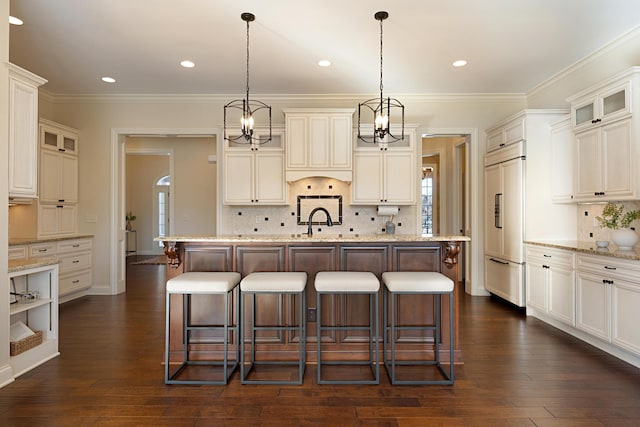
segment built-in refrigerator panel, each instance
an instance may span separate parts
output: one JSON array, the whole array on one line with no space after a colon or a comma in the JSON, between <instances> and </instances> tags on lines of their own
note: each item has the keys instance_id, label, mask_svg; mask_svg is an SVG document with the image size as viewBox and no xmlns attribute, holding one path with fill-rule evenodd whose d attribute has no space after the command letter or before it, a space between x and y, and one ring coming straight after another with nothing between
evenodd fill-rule
<instances>
[{"instance_id":1,"label":"built-in refrigerator panel","mask_svg":"<svg viewBox=\"0 0 640 427\"><path fill-rule=\"evenodd\" d=\"M490 153L485 157L485 288L490 292L518 306L525 306L524 285L524 175L525 169L524 141L517 143Z\"/></svg>"}]
</instances>

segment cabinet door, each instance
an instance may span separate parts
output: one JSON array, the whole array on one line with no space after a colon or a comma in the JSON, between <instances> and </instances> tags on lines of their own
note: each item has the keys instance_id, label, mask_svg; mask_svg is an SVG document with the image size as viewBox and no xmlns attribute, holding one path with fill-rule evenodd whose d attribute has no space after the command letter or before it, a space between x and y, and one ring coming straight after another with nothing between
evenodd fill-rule
<instances>
[{"instance_id":1,"label":"cabinet door","mask_svg":"<svg viewBox=\"0 0 640 427\"><path fill-rule=\"evenodd\" d=\"M351 115L347 116L341 116L331 117L330 128L330 142L329 146L330 154L330 162L332 167L350 169L352 165L352 120Z\"/></svg>"},{"instance_id":2,"label":"cabinet door","mask_svg":"<svg viewBox=\"0 0 640 427\"><path fill-rule=\"evenodd\" d=\"M62 170L60 174L61 182L60 188L61 192L61 198L66 203L76 203L78 200L78 160L76 156L63 154L65 155L61 155L61 164Z\"/></svg>"},{"instance_id":3,"label":"cabinet door","mask_svg":"<svg viewBox=\"0 0 640 427\"><path fill-rule=\"evenodd\" d=\"M266 204L286 204L286 191L284 175L284 153L261 153L255 155L255 181L254 185L255 191L254 197L255 203Z\"/></svg>"},{"instance_id":4,"label":"cabinet door","mask_svg":"<svg viewBox=\"0 0 640 427\"><path fill-rule=\"evenodd\" d=\"M309 119L309 162L308 166L312 168L325 168L329 167L329 117L323 116L311 116Z\"/></svg>"},{"instance_id":5,"label":"cabinet door","mask_svg":"<svg viewBox=\"0 0 640 427\"><path fill-rule=\"evenodd\" d=\"M60 154L52 151L43 150L41 151L40 174L41 174L40 181L40 202L50 202L55 203L59 202L62 197L62 192L61 188L62 178L61 174L63 169L62 162L62 158Z\"/></svg>"},{"instance_id":6,"label":"cabinet door","mask_svg":"<svg viewBox=\"0 0 640 427\"><path fill-rule=\"evenodd\" d=\"M287 116L286 123L286 139L287 143L286 147L287 163L287 168L302 168L308 166L307 163L307 132L308 122L306 117Z\"/></svg>"},{"instance_id":7,"label":"cabinet door","mask_svg":"<svg viewBox=\"0 0 640 427\"><path fill-rule=\"evenodd\" d=\"M612 326L611 331L612 343L618 346L635 353L636 355L640 355L640 334L638 330L638 309L640 306L640 284L619 280L616 279L612 287Z\"/></svg>"},{"instance_id":8,"label":"cabinet door","mask_svg":"<svg viewBox=\"0 0 640 427\"><path fill-rule=\"evenodd\" d=\"M411 204L415 203L416 179L415 171L417 167L414 163L413 153L388 151L383 154L384 162L384 196L383 203L400 204Z\"/></svg>"},{"instance_id":9,"label":"cabinet door","mask_svg":"<svg viewBox=\"0 0 640 427\"><path fill-rule=\"evenodd\" d=\"M547 307L548 271L549 268L541 263L527 259L525 271L526 277L525 281L527 290L526 294L527 306L541 311L542 313L546 313Z\"/></svg>"},{"instance_id":10,"label":"cabinet door","mask_svg":"<svg viewBox=\"0 0 640 427\"><path fill-rule=\"evenodd\" d=\"M591 129L591 130L576 134L576 152L577 158L576 165L577 169L576 174L577 178L576 183L576 197L583 198L592 199L596 193L602 191L601 181L600 142L600 128Z\"/></svg>"},{"instance_id":11,"label":"cabinet door","mask_svg":"<svg viewBox=\"0 0 640 427\"><path fill-rule=\"evenodd\" d=\"M573 269L568 269L552 266L548 270L548 292L547 311L550 316L570 325L575 326L575 273Z\"/></svg>"},{"instance_id":12,"label":"cabinet door","mask_svg":"<svg viewBox=\"0 0 640 427\"><path fill-rule=\"evenodd\" d=\"M603 123L615 120L627 115L631 112L630 82L626 80L626 82L618 86L613 87L602 93L600 99L600 118Z\"/></svg>"},{"instance_id":13,"label":"cabinet door","mask_svg":"<svg viewBox=\"0 0 640 427\"><path fill-rule=\"evenodd\" d=\"M226 153L224 157L224 180L223 184L224 196L224 204L251 204L254 199L253 192L254 173L253 166L253 153L249 151L242 153Z\"/></svg>"},{"instance_id":14,"label":"cabinet door","mask_svg":"<svg viewBox=\"0 0 640 427\"><path fill-rule=\"evenodd\" d=\"M550 189L553 201L558 203L567 202L572 202L574 197L574 175L575 143L573 133L567 120L561 124L552 128L550 146L551 144L551 187Z\"/></svg>"},{"instance_id":15,"label":"cabinet door","mask_svg":"<svg viewBox=\"0 0 640 427\"><path fill-rule=\"evenodd\" d=\"M13 78L9 78L9 97L10 101L9 114L9 196L24 197L37 197L37 146L38 89Z\"/></svg>"},{"instance_id":16,"label":"cabinet door","mask_svg":"<svg viewBox=\"0 0 640 427\"><path fill-rule=\"evenodd\" d=\"M383 189L382 187L383 167L382 157L379 151L369 152L355 152L354 159L354 177L352 185L352 203L379 204L383 198Z\"/></svg>"},{"instance_id":17,"label":"cabinet door","mask_svg":"<svg viewBox=\"0 0 640 427\"><path fill-rule=\"evenodd\" d=\"M603 277L578 271L576 281L576 327L590 334L607 341L610 339L610 286L603 282Z\"/></svg>"},{"instance_id":18,"label":"cabinet door","mask_svg":"<svg viewBox=\"0 0 640 427\"><path fill-rule=\"evenodd\" d=\"M602 127L601 133L602 141L602 168L601 170L604 180L602 189L607 197L626 196L633 194L632 183L632 168L633 160L631 146L631 120L627 119L607 125Z\"/></svg>"},{"instance_id":19,"label":"cabinet door","mask_svg":"<svg viewBox=\"0 0 640 427\"><path fill-rule=\"evenodd\" d=\"M485 168L485 250L486 254L491 256L500 257L502 253L502 222L496 210L502 196L502 186L500 165L493 165Z\"/></svg>"},{"instance_id":20,"label":"cabinet door","mask_svg":"<svg viewBox=\"0 0 640 427\"><path fill-rule=\"evenodd\" d=\"M515 159L501 164L503 192L501 211L501 216L503 220L502 251L502 257L511 261L520 262L524 261L523 246L524 229L523 222L524 209L523 172L523 161L519 159Z\"/></svg>"}]
</instances>

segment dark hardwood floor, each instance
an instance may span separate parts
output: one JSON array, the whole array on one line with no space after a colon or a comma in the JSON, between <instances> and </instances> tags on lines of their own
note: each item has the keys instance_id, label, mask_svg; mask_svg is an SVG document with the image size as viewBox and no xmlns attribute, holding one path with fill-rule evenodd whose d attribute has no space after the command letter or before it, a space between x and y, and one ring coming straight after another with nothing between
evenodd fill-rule
<instances>
[{"instance_id":1,"label":"dark hardwood floor","mask_svg":"<svg viewBox=\"0 0 640 427\"><path fill-rule=\"evenodd\" d=\"M60 356L20 377L16 381L0 390L0 426L307 426L315 425L334 426L640 426L640 370L490 298L463 296L461 301L460 330L465 365L457 367L455 386L390 386L385 371L379 386L317 386L314 365L308 365L303 386L241 386L236 372L228 386L164 386L162 361L164 317L164 266L146 265L129 265L127 273L128 292L117 296L92 296L65 304L60 309Z\"/></svg>"}]
</instances>

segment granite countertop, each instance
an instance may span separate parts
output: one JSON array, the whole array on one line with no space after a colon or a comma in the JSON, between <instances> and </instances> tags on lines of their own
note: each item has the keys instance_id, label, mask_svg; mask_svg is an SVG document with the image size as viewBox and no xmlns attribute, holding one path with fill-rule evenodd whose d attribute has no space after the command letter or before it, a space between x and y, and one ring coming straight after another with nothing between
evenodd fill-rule
<instances>
[{"instance_id":1,"label":"granite countertop","mask_svg":"<svg viewBox=\"0 0 640 427\"><path fill-rule=\"evenodd\" d=\"M62 241L67 240L71 240L87 238L93 238L93 235L86 235L82 234L84 235L79 235L60 237L38 238L34 237L24 238L8 238L8 247L14 246L32 244L52 242Z\"/></svg>"},{"instance_id":2,"label":"granite countertop","mask_svg":"<svg viewBox=\"0 0 640 427\"><path fill-rule=\"evenodd\" d=\"M469 236L453 235L428 235L406 234L375 234L369 235L347 234L318 234L310 237L305 234L283 234L281 235L226 235L216 236L194 235L178 235L155 237L154 241L187 242L207 242L230 243L242 242L263 243L311 242L330 242L334 243L345 242L427 242L432 241L436 242L449 241L470 241Z\"/></svg>"},{"instance_id":3,"label":"granite countertop","mask_svg":"<svg viewBox=\"0 0 640 427\"><path fill-rule=\"evenodd\" d=\"M8 260L8 272L9 274L30 269L35 268L52 265L58 264L59 260L54 257L45 257L41 258L38 258L26 260L23 259L19 260Z\"/></svg>"},{"instance_id":4,"label":"granite countertop","mask_svg":"<svg viewBox=\"0 0 640 427\"><path fill-rule=\"evenodd\" d=\"M601 248L597 247L595 242L583 241L563 241L541 240L533 240L531 241L525 241L525 243L530 244L568 250L595 255L606 256L623 259L632 260L640 260L640 245L634 247L633 250L621 250L611 242L607 248Z\"/></svg>"}]
</instances>

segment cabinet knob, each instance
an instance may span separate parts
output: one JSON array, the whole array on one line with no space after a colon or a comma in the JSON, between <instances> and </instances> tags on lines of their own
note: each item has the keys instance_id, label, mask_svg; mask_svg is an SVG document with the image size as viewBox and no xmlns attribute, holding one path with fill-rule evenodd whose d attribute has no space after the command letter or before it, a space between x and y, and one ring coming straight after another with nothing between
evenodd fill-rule
<instances>
[{"instance_id":1,"label":"cabinet knob","mask_svg":"<svg viewBox=\"0 0 640 427\"><path fill-rule=\"evenodd\" d=\"M58 151L63 152L65 152L67 150L63 148L58 148Z\"/></svg>"}]
</instances>

